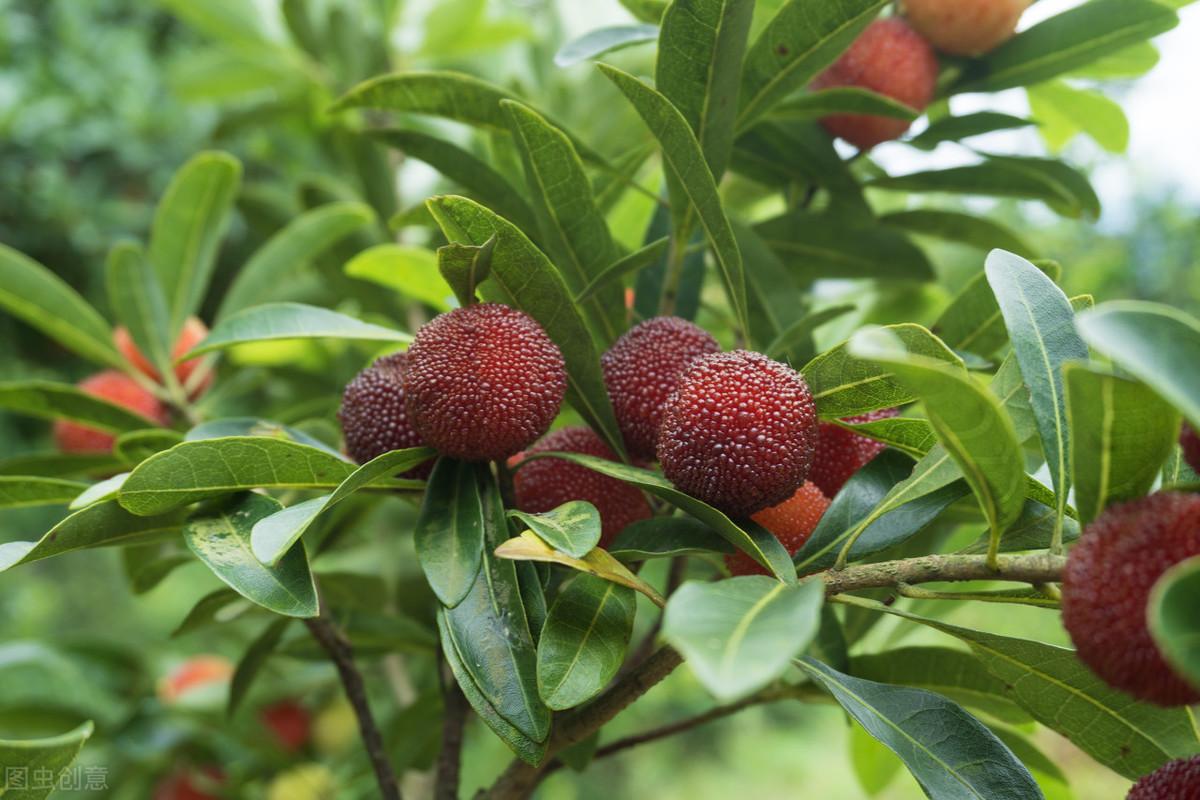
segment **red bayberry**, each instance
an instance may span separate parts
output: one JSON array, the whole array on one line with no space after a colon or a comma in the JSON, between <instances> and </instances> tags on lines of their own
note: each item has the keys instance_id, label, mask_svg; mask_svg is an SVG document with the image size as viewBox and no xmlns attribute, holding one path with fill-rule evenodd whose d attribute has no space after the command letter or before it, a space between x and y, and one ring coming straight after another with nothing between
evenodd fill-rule
<instances>
[{"instance_id":1,"label":"red bayberry","mask_svg":"<svg viewBox=\"0 0 1200 800\"><path fill-rule=\"evenodd\" d=\"M154 791L153 800L220 800L219 787L224 781L223 773L216 767L210 766L199 769L181 769L174 772L158 783Z\"/></svg>"},{"instance_id":2,"label":"red bayberry","mask_svg":"<svg viewBox=\"0 0 1200 800\"><path fill-rule=\"evenodd\" d=\"M830 502L814 483L806 481L790 498L779 504L758 512L751 517L775 536L791 556L795 555L808 540L818 525ZM769 571L749 556L740 551L725 558L726 566L734 576L759 574L770 575Z\"/></svg>"},{"instance_id":3,"label":"red bayberry","mask_svg":"<svg viewBox=\"0 0 1200 800\"><path fill-rule=\"evenodd\" d=\"M985 53L1012 37L1021 16L1032 0L903 0L902 7L908 22L937 49L948 54L967 56Z\"/></svg>"},{"instance_id":4,"label":"red bayberry","mask_svg":"<svg viewBox=\"0 0 1200 800\"><path fill-rule=\"evenodd\" d=\"M1186 463L1196 472L1200 472L1200 436L1191 425L1186 422L1184 422L1179 441L1183 452Z\"/></svg>"},{"instance_id":5,"label":"red bayberry","mask_svg":"<svg viewBox=\"0 0 1200 800\"><path fill-rule=\"evenodd\" d=\"M580 453L616 461L616 455L591 429L581 426L561 428L545 437L527 451L515 457L511 465L518 468L514 476L514 491L518 508L529 513L547 512L571 500L584 500L594 505L600 513L602 528L600 546L607 546L628 524L651 517L652 511L645 497L635 487L587 468L558 459L537 459L523 464L524 456L535 453L554 451Z\"/></svg>"},{"instance_id":6,"label":"red bayberry","mask_svg":"<svg viewBox=\"0 0 1200 800\"><path fill-rule=\"evenodd\" d=\"M107 370L89 377L78 384L78 388L88 394L111 402L143 416L157 424L166 425L169 420L168 412L158 399L129 376L116 370ZM54 426L54 436L59 449L67 453L108 453L111 449L115 438L112 434L81 424L59 419Z\"/></svg>"},{"instance_id":7,"label":"red bayberry","mask_svg":"<svg viewBox=\"0 0 1200 800\"><path fill-rule=\"evenodd\" d=\"M405 388L410 419L425 441L446 456L471 461L504 459L531 444L548 429L558 412L565 393L566 375L562 354L535 320L521 312L500 304L478 304L443 313L419 330L409 351Z\"/></svg>"},{"instance_id":8,"label":"red bayberry","mask_svg":"<svg viewBox=\"0 0 1200 800\"><path fill-rule=\"evenodd\" d=\"M848 480L886 448L884 444L831 423L821 423L809 478L829 498L835 497ZM867 422L896 416L899 412L895 408L880 410L857 416L846 418L845 422L856 423Z\"/></svg>"},{"instance_id":9,"label":"red bayberry","mask_svg":"<svg viewBox=\"0 0 1200 800\"><path fill-rule=\"evenodd\" d=\"M190 692L228 683L234 674L235 668L231 661L220 656L210 655L199 655L188 659L160 679L158 686L158 696L166 703L174 703Z\"/></svg>"},{"instance_id":10,"label":"red bayberry","mask_svg":"<svg viewBox=\"0 0 1200 800\"><path fill-rule=\"evenodd\" d=\"M1090 524L1070 553L1064 574L1062 610L1063 622L1077 648L1079 658L1107 683L1140 699L1164 706L1177 706L1200 702L1200 692L1173 672L1151 638L1146 619L1147 600L1155 583L1171 566L1200 553L1200 495L1160 492L1129 503L1112 506Z\"/></svg>"},{"instance_id":11,"label":"red bayberry","mask_svg":"<svg viewBox=\"0 0 1200 800\"><path fill-rule=\"evenodd\" d=\"M1150 774L1140 779L1131 789L1126 800L1200 800L1200 756L1195 756L1188 759L1180 759L1172 761Z\"/></svg>"},{"instance_id":12,"label":"red bayberry","mask_svg":"<svg viewBox=\"0 0 1200 800\"><path fill-rule=\"evenodd\" d=\"M161 381L160 374L135 344L127 328L120 326L115 329L113 337L116 348L134 368L153 380ZM177 358L188 352L208 335L208 329L201 320L193 316L186 320L171 353L172 358ZM175 370L176 377L180 383L185 385L194 372L202 363L202 358L194 358L176 365ZM191 392L193 398L202 395L212 383L212 375L210 371Z\"/></svg>"},{"instance_id":13,"label":"red bayberry","mask_svg":"<svg viewBox=\"0 0 1200 800\"><path fill-rule=\"evenodd\" d=\"M283 700L264 707L259 714L260 720L273 735L280 748L287 752L295 752L305 745L310 738L311 718L307 710L295 700Z\"/></svg>"},{"instance_id":14,"label":"red bayberry","mask_svg":"<svg viewBox=\"0 0 1200 800\"><path fill-rule=\"evenodd\" d=\"M704 356L691 362L666 406L658 442L658 456L665 474L677 488L734 516L746 516L788 499L805 480L810 468L817 432L817 419L812 395L803 377L789 367L757 353L741 350Z\"/></svg>"},{"instance_id":15,"label":"red bayberry","mask_svg":"<svg viewBox=\"0 0 1200 800\"><path fill-rule=\"evenodd\" d=\"M938 61L931 47L920 35L897 17L872 22L838 60L813 80L812 88L816 90L839 87L861 87L893 99L920 111L932 101L938 72ZM822 118L821 123L831 133L864 150L883 142L900 137L910 126L909 121L875 115L853 114L838 114Z\"/></svg>"},{"instance_id":16,"label":"red bayberry","mask_svg":"<svg viewBox=\"0 0 1200 800\"><path fill-rule=\"evenodd\" d=\"M605 381L625 444L633 457L646 460L654 459L658 433L665 404L687 366L698 357L720 351L719 345L709 333L691 322L677 317L656 317L638 324L619 338L601 359Z\"/></svg>"},{"instance_id":17,"label":"red bayberry","mask_svg":"<svg viewBox=\"0 0 1200 800\"><path fill-rule=\"evenodd\" d=\"M354 378L345 388L338 416L344 434L347 454L360 465L388 451L424 446L424 442L411 423L405 400L404 380L407 358L404 353L396 353L378 359ZM403 473L402 478L426 479L433 468L431 461Z\"/></svg>"}]
</instances>

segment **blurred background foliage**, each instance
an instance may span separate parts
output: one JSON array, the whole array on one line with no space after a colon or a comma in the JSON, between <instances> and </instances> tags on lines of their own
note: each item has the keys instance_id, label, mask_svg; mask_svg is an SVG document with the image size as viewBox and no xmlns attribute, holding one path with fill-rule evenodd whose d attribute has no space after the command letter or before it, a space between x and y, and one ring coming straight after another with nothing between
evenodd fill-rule
<instances>
[{"instance_id":1,"label":"blurred background foliage","mask_svg":"<svg viewBox=\"0 0 1200 800\"><path fill-rule=\"evenodd\" d=\"M252 251L303 210L337 199L366 200L381 220L318 257L288 290L288 297L380 316L410 313L394 296L344 274L345 261L368 246L397 239L384 222L413 208L398 238L422 240L420 202L445 185L430 168L353 132L354 119L324 113L344 89L374 74L402 68L458 68L519 91L611 157L639 142L640 126L610 85L586 65L558 69L553 54L569 37L595 25L632 19L614 0L577 7L578 0L204 0L0 0L0 240L51 267L103 308L104 253L122 237L146 238L156 200L179 165L200 148L221 148L239 156L247 169L234 224L225 239L211 304ZM262 625L220 625L177 639L169 635L201 596L220 587L209 571L193 561L138 596L124 588L137 563L107 550L48 561L3 578L0 593L0 736L62 731L62 718L94 716L105 736L84 750L83 762L109 769L110 797L146 798L153 777L168 769L180 748L215 753L235 771L258 734L252 713L240 713L228 724L218 706L164 709L161 700L141 700L130 716L116 709L130 698L152 697L155 681L187 655L213 652L237 659ZM833 707L783 705L761 708L598 764L583 779L566 770L545 783L546 798L866 797L869 785L887 800L922 796L888 754L852 729ZM1063 262L1066 293L1145 298L1200 312L1200 229L1195 202L1158 182L1138 180L1135 163L1118 183L1116 221L1063 220L1031 202L949 200L1017 229L1036 251ZM292 423L330 412L344 383L371 355L342 345L303 344L249 353L212 401L225 413L258 408L266 396L274 407L293 406ZM882 322L932 320L945 300L981 266L981 253L965 246L928 243L940 281L931 285L894 283L872 293L861 318ZM315 753L339 775L357 772L352 721L335 697L310 690L323 667L291 659L267 666L273 680L258 682L267 697L296 693L320 716ZM393 692L410 709L391 720L401 763L418 769L429 761L427 676L405 674L402 654L371 673L377 690ZM380 547L403 572L417 569L407 539L398 542L393 531L410 525L412 508L397 499L365 510L349 502L364 546L338 552L339 566L373 572ZM0 315L0 377L80 377L77 361L11 318ZM684 670L614 724L612 737L685 716L711 702ZM1116 799L1128 786L1044 730L1038 743L1072 781L1055 798ZM1035 610L985 607L953 611L998 632L1065 643L1055 617ZM1065 146L1074 164L1100 166L1120 159L1121 142L1095 141L1048 122L1042 136L1018 140L1027 155ZM471 727L464 791L485 784L510 755L481 725ZM48 426L0 414L0 455L9 460L46 449ZM409 119L405 127L427 127L519 172L517 157L502 139L469 135L448 123ZM609 214L623 245L640 246L654 204L631 192ZM53 510L7 510L0 520L0 541L32 538L55 520ZM316 781L293 772L280 797L358 796L351 786L321 795ZM653 48L634 47L612 58L636 74L651 72ZM365 606L407 604L392 585L361 588ZM258 753L271 767L259 781L262 793L298 760ZM862 287L831 281L817 290L831 302ZM1105 88L1118 101L1138 91L1118 81ZM1195 36L1197 17L1186 12L1178 37ZM897 634L886 621L871 634L890 643ZM85 693L73 675L81 668L97 685ZM724 187L732 195L747 189L732 178ZM899 196L896 207L915 207L920 201ZM336 442L336 431L312 430ZM759 0L763 16L776 4Z\"/></svg>"}]
</instances>

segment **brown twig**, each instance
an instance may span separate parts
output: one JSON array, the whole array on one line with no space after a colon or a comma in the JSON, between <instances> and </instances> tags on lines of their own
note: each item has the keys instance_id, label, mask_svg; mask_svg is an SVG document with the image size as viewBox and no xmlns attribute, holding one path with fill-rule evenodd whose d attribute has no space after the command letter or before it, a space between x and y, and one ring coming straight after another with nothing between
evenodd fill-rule
<instances>
[{"instance_id":1,"label":"brown twig","mask_svg":"<svg viewBox=\"0 0 1200 800\"><path fill-rule=\"evenodd\" d=\"M451 676L447 677L443 674L443 699L444 705L441 747L438 757L434 795L435 800L458 800L464 728L468 710L466 699Z\"/></svg>"},{"instance_id":2,"label":"brown twig","mask_svg":"<svg viewBox=\"0 0 1200 800\"><path fill-rule=\"evenodd\" d=\"M856 565L838 570L829 570L819 574L826 584L827 596L875 588L883 588L933 582L958 582L984 580L998 580L1025 583L1033 585L1060 581L1066 562L1064 557L1040 553L1029 555L1001 557L995 567L987 564L987 555L934 555L911 559Z\"/></svg>"}]
</instances>

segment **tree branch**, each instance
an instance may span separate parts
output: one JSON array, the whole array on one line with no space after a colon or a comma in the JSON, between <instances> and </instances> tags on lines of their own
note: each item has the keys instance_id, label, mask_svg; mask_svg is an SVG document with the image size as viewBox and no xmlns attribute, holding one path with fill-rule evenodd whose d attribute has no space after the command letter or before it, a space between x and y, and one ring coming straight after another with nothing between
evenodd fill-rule
<instances>
[{"instance_id":1,"label":"tree branch","mask_svg":"<svg viewBox=\"0 0 1200 800\"><path fill-rule=\"evenodd\" d=\"M441 746L438 758L434 796L435 800L458 800L464 729L468 708L465 697L455 682L453 676L443 678L443 696L444 708Z\"/></svg>"},{"instance_id":2,"label":"tree branch","mask_svg":"<svg viewBox=\"0 0 1200 800\"><path fill-rule=\"evenodd\" d=\"M383 800L401 800L401 795L394 771L386 754L382 736L372 714L368 701L364 681L353 660L353 654L349 643L322 610L321 615L315 618L306 619L305 623L313 637L329 655L337 670L346 695L356 715L362 740L377 779Z\"/></svg>"},{"instance_id":3,"label":"tree branch","mask_svg":"<svg viewBox=\"0 0 1200 800\"><path fill-rule=\"evenodd\" d=\"M935 582L957 582L981 580L999 580L1035 584L1060 582L1066 562L1065 557L1039 553L1031 555L1001 557L995 567L988 565L986 556L964 555L935 555L918 558L851 566L838 570L829 570L819 574L826 584L827 596L873 588L898 587L902 585Z\"/></svg>"}]
</instances>

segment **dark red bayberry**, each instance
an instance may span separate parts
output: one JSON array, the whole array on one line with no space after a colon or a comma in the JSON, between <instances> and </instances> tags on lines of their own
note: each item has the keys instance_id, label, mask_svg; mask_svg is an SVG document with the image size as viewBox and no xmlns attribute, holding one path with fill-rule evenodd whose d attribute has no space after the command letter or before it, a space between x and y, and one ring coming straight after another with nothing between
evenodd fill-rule
<instances>
[{"instance_id":1,"label":"dark red bayberry","mask_svg":"<svg viewBox=\"0 0 1200 800\"><path fill-rule=\"evenodd\" d=\"M601 358L606 384L626 447L634 458L652 461L655 457L657 438L665 404L687 366L699 356L719 352L720 346L709 333L691 322L677 317L656 317L642 322L621 336Z\"/></svg>"},{"instance_id":2,"label":"dark red bayberry","mask_svg":"<svg viewBox=\"0 0 1200 800\"><path fill-rule=\"evenodd\" d=\"M469 461L500 460L521 451L546 431L559 411L566 389L566 374L562 354L536 321L522 312L500 304L480 304L460 308L441 315L419 329L409 350L405 386L409 416L423 440L446 456Z\"/></svg>"},{"instance_id":3,"label":"dark red bayberry","mask_svg":"<svg viewBox=\"0 0 1200 800\"><path fill-rule=\"evenodd\" d=\"M347 454L358 464L363 464L386 452L423 446L424 442L411 423L405 401L404 377L406 369L407 357L405 353L396 353L378 359L360 373L346 386L338 416L344 435ZM402 477L420 479L428 478L433 462L428 462L404 473Z\"/></svg>"},{"instance_id":4,"label":"dark red bayberry","mask_svg":"<svg viewBox=\"0 0 1200 800\"><path fill-rule=\"evenodd\" d=\"M145 417L149 420L147 427L153 424L166 425L170 419L167 410L157 398L128 375L115 370L107 370L91 376L78 384L78 388L85 393L113 403ZM54 435L58 448L65 453L106 453L110 451L115 439L114 435L82 424L59 419L54 425Z\"/></svg>"},{"instance_id":5,"label":"dark red bayberry","mask_svg":"<svg viewBox=\"0 0 1200 800\"><path fill-rule=\"evenodd\" d=\"M590 428L576 426L559 429L545 437L527 451L514 457L510 466L519 467L514 475L514 491L518 508L529 513L544 513L572 500L582 500L592 503L600 513L602 525L601 547L606 546L629 524L653 515L645 496L635 487L587 468L558 459L537 459L524 464L524 457L534 453L554 451L580 453L615 461L619 461L612 450Z\"/></svg>"},{"instance_id":6,"label":"dark red bayberry","mask_svg":"<svg viewBox=\"0 0 1200 800\"><path fill-rule=\"evenodd\" d=\"M691 362L667 404L656 450L665 475L679 489L734 516L747 516L786 500L803 484L809 471L817 435L817 418L812 395L803 377L789 367L757 353L741 350L704 356Z\"/></svg>"},{"instance_id":7,"label":"dark red bayberry","mask_svg":"<svg viewBox=\"0 0 1200 800\"><path fill-rule=\"evenodd\" d=\"M1140 779L1131 789L1126 800L1200 800L1200 755L1189 758L1171 761L1156 771Z\"/></svg>"},{"instance_id":8,"label":"dark red bayberry","mask_svg":"<svg viewBox=\"0 0 1200 800\"><path fill-rule=\"evenodd\" d=\"M1163 706L1178 706L1200 702L1200 691L1183 680L1167 664L1151 637L1146 620L1147 601L1154 585L1171 566L1200 553L1200 495L1160 492L1128 503L1111 507L1089 524L1068 557L1062 588L1062 620L1076 647L1079 658L1107 683L1138 698Z\"/></svg>"},{"instance_id":9,"label":"dark red bayberry","mask_svg":"<svg viewBox=\"0 0 1200 800\"><path fill-rule=\"evenodd\" d=\"M781 543L790 555L795 555L812 535L831 502L813 482L807 480L787 501L755 513L751 518L772 533ZM771 575L769 571L749 556L740 551L725 558L727 567L733 576L758 574Z\"/></svg>"},{"instance_id":10,"label":"dark red bayberry","mask_svg":"<svg viewBox=\"0 0 1200 800\"><path fill-rule=\"evenodd\" d=\"M1200 437L1195 430L1189 423L1184 422L1180 437L1180 443L1186 463L1191 467L1193 471L1200 472Z\"/></svg>"},{"instance_id":11,"label":"dark red bayberry","mask_svg":"<svg viewBox=\"0 0 1200 800\"><path fill-rule=\"evenodd\" d=\"M309 741L311 729L311 717L306 708L294 700L281 700L265 707L259 712L259 719L270 732L281 749L288 753L297 751Z\"/></svg>"},{"instance_id":12,"label":"dark red bayberry","mask_svg":"<svg viewBox=\"0 0 1200 800\"><path fill-rule=\"evenodd\" d=\"M153 800L219 800L220 787L224 782L223 772L213 766L196 769L180 769L160 781L154 789Z\"/></svg>"},{"instance_id":13,"label":"dark red bayberry","mask_svg":"<svg viewBox=\"0 0 1200 800\"><path fill-rule=\"evenodd\" d=\"M808 479L817 485L827 497L835 497L848 480L886 448L884 444L831 423L821 423L812 466ZM862 415L846 418L845 422L858 423L893 417L898 414L898 409L884 409Z\"/></svg>"}]
</instances>

